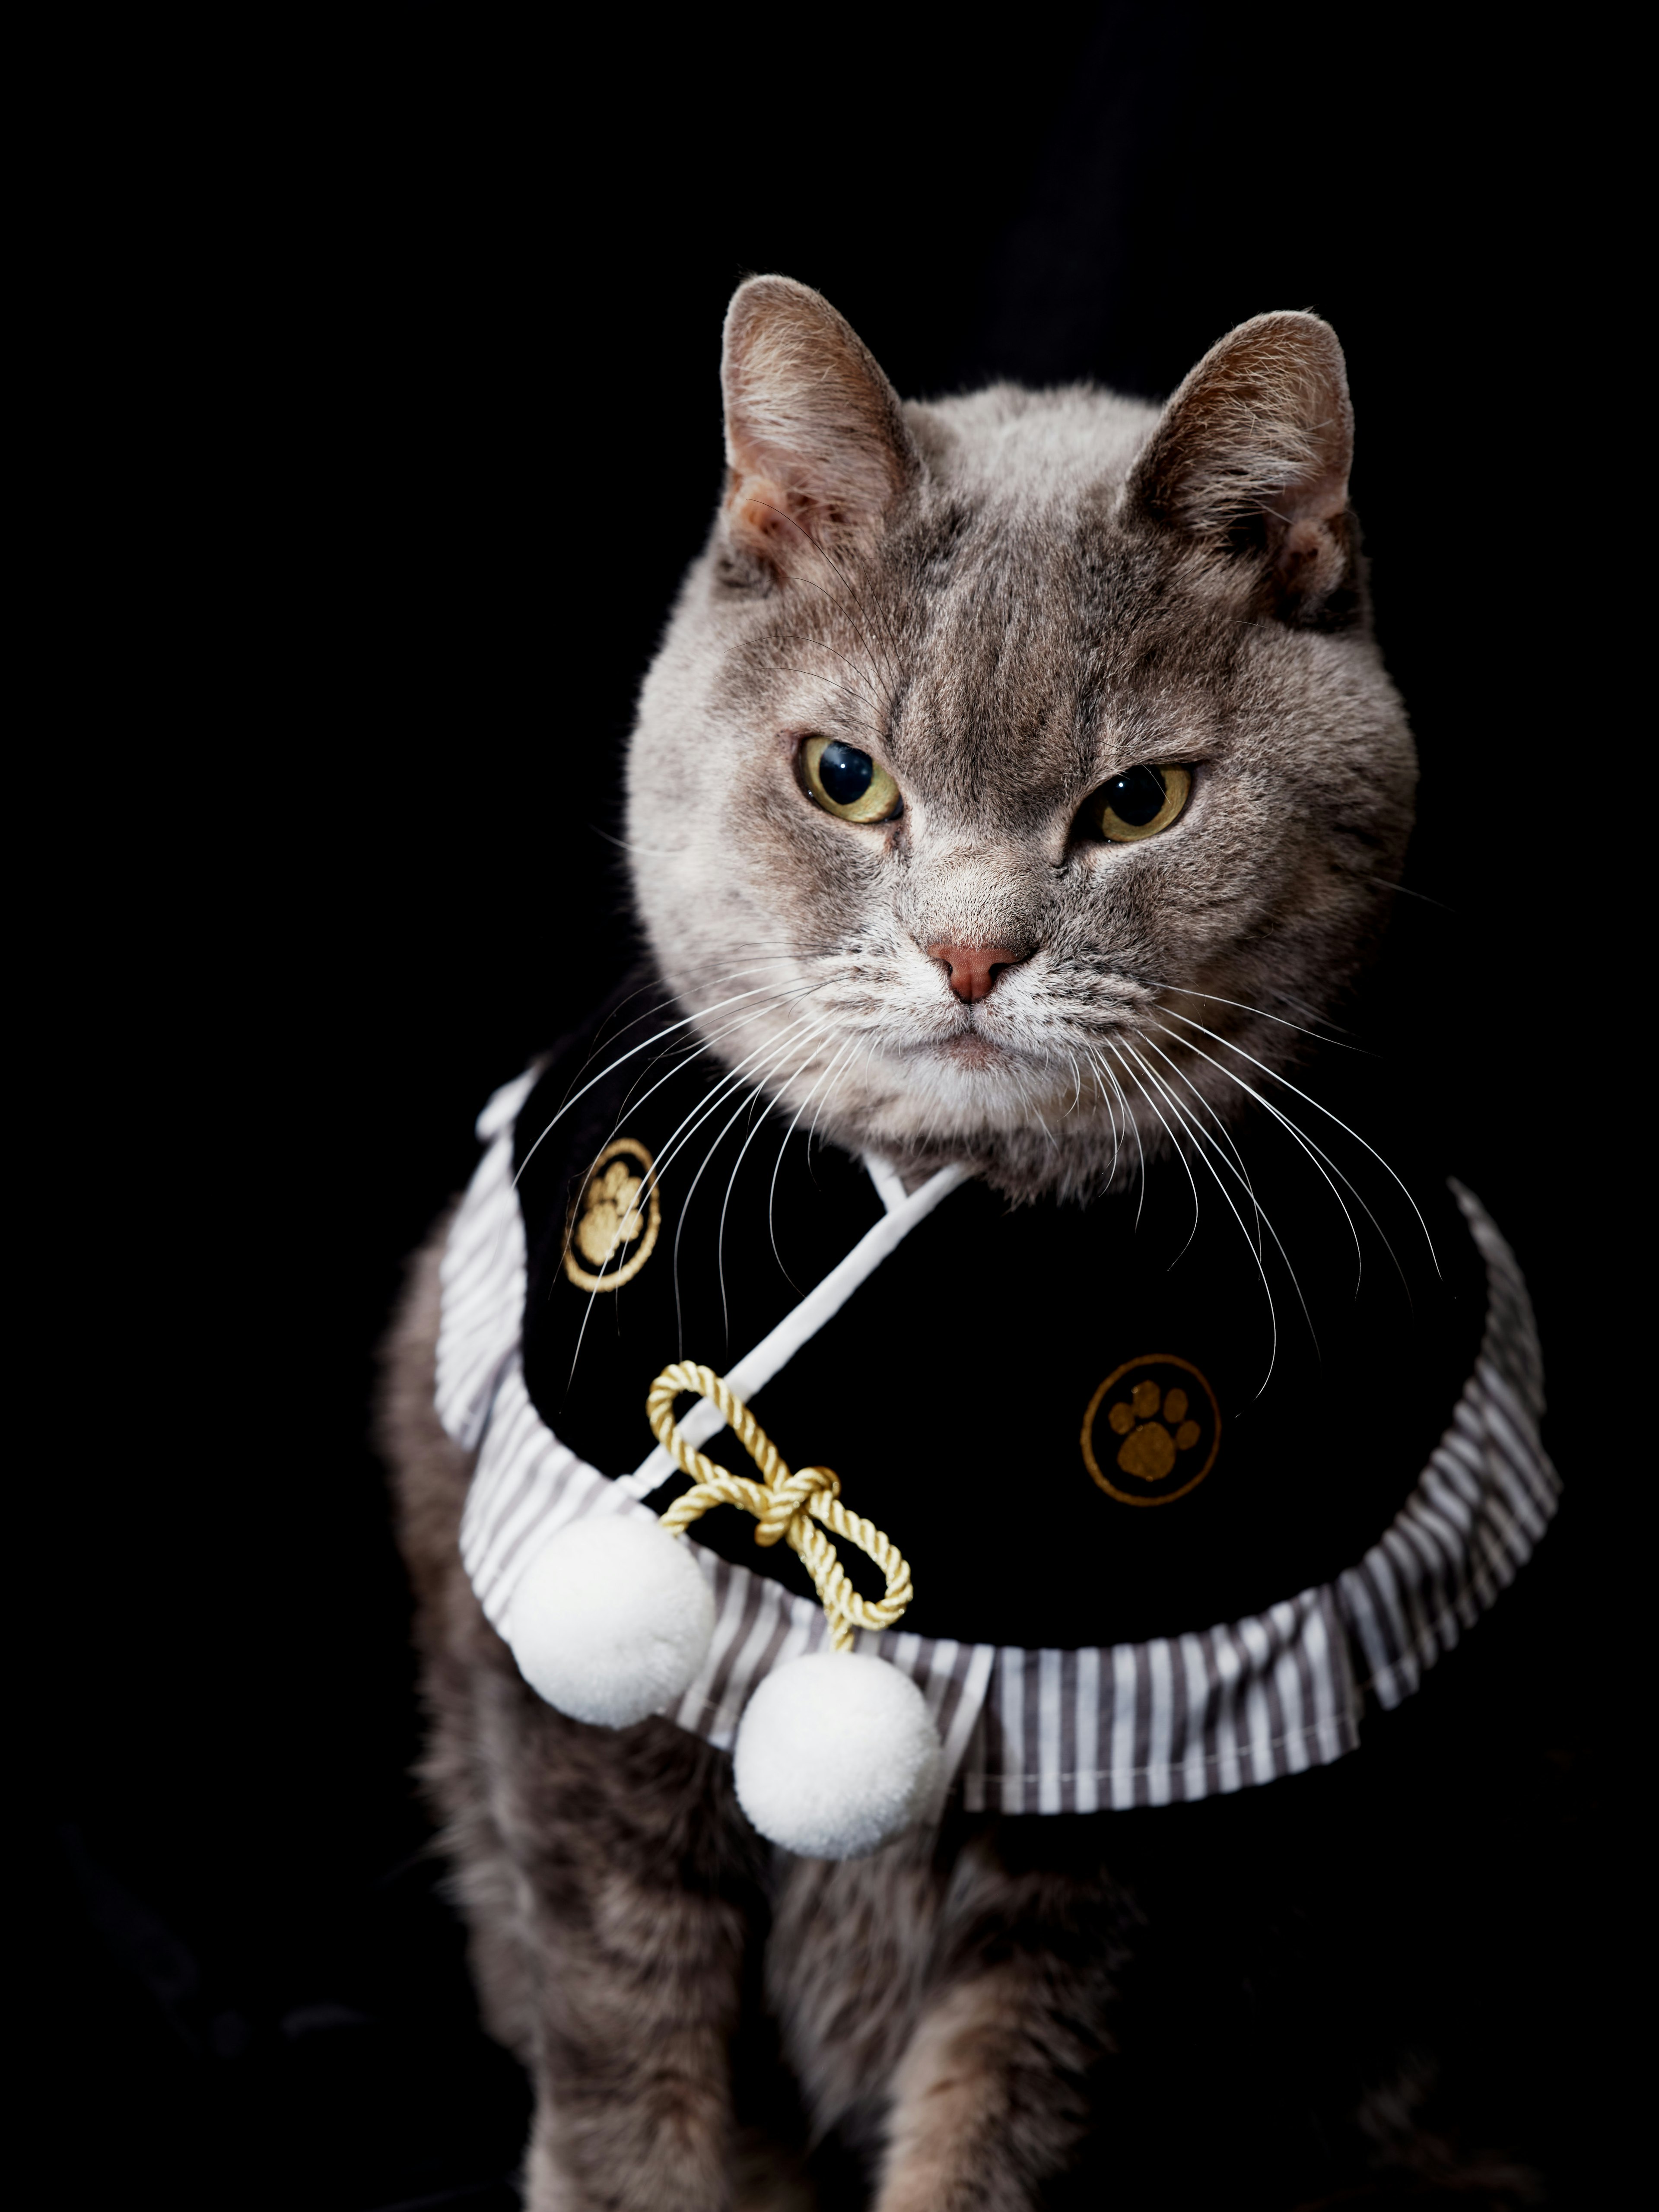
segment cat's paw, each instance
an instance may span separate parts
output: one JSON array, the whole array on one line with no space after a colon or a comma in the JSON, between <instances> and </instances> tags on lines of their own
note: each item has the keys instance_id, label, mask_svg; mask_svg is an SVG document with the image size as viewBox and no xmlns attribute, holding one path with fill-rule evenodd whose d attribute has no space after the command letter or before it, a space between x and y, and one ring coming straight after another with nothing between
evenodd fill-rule
<instances>
[{"instance_id":1,"label":"cat's paw","mask_svg":"<svg viewBox=\"0 0 1659 2212\"><path fill-rule=\"evenodd\" d=\"M1115 1462L1121 1472L1148 1483L1162 1481L1175 1469L1179 1455L1191 1450L1200 1442L1201 1425L1190 1417L1188 1390L1177 1384L1162 1391L1157 1382L1148 1378L1138 1382L1127 1396L1111 1404L1107 1414L1108 1425L1121 1438Z\"/></svg>"}]
</instances>

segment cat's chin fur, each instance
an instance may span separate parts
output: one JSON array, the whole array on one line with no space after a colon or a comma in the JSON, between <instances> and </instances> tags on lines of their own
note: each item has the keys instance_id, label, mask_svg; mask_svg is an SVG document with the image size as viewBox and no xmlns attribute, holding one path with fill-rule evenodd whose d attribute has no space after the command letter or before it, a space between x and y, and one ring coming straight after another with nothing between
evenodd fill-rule
<instances>
[{"instance_id":1,"label":"cat's chin fur","mask_svg":"<svg viewBox=\"0 0 1659 2212\"><path fill-rule=\"evenodd\" d=\"M920 1049L898 1066L861 1075L842 1086L817 1126L817 1134L854 1152L872 1152L893 1164L912 1189L946 1165L963 1165L1017 1203L1047 1197L1083 1203L1122 1187L1168 1150L1168 1137L1158 1128L1143 1139L1069 1073L1000 1053L980 1064L955 1054ZM814 1111L810 1074L789 1085L780 1103L789 1113L803 1112L803 1127Z\"/></svg>"}]
</instances>

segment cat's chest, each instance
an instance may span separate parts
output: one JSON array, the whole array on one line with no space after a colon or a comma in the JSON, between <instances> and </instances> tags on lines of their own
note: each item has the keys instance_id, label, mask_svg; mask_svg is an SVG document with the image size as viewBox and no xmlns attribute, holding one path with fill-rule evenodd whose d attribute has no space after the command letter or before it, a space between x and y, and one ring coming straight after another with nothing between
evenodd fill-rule
<instances>
[{"instance_id":1,"label":"cat's chest","mask_svg":"<svg viewBox=\"0 0 1659 2212\"><path fill-rule=\"evenodd\" d=\"M1484 1273L1454 1204L1432 1177L1413 1185L1440 1266L1403 1207L1385 1223L1406 1280L1373 1234L1355 1296L1356 1250L1342 1212L1301 1162L1262 1148L1236 1188L1197 1187L1172 1164L1089 1208L1042 1203L1013 1210L978 1183L954 1189L896 1241L751 1398L752 1409L789 1464L833 1467L848 1505L887 1532L911 1562L916 1595L902 1625L925 1636L1030 1648L1084 1647L1168 1635L1257 1611L1340 1571L1376 1540L1414 1484L1474 1364L1485 1313ZM665 1077L600 1087L556 1146L544 1144L521 1180L531 1268L523 1336L526 1377L538 1413L580 1458L613 1478L638 1468L652 1451L645 1396L661 1369L684 1357L727 1372L881 1232L887 1208L866 1164L718 1092L719 1072L699 1060ZM748 1516L722 1510L697 1523L693 1540L810 1596L805 1572L787 1548L759 1549ZM524 1152L559 1100L533 1095L520 1121ZM722 1431L709 1454L741 1469L742 1449ZM674 1474L650 1498L659 1510L686 1485Z\"/></svg>"}]
</instances>

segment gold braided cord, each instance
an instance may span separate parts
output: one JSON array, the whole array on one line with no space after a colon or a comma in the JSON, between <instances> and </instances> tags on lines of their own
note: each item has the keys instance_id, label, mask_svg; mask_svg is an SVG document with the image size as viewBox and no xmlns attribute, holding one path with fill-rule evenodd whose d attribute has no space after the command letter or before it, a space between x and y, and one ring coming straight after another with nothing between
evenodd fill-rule
<instances>
[{"instance_id":1,"label":"gold braided cord","mask_svg":"<svg viewBox=\"0 0 1659 2212\"><path fill-rule=\"evenodd\" d=\"M647 1395L647 1419L660 1444L695 1485L661 1515L661 1526L677 1535L717 1504L738 1505L757 1518L756 1541L763 1547L786 1540L806 1565L829 1619L832 1649L850 1650L855 1628L885 1629L896 1624L914 1596L909 1565L888 1536L841 1503L838 1478L829 1468L806 1468L793 1474L745 1405L716 1371L687 1360L665 1369ZM761 1480L735 1474L708 1459L685 1439L674 1414L675 1401L686 1393L696 1393L714 1403L759 1470ZM857 1547L879 1568L887 1592L880 1601L866 1601L854 1589L819 1522Z\"/></svg>"}]
</instances>

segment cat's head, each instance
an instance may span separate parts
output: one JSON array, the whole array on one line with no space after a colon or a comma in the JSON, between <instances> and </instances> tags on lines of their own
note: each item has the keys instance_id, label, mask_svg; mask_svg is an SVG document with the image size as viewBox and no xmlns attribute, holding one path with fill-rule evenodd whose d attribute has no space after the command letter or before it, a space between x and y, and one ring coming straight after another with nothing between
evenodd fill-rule
<instances>
[{"instance_id":1,"label":"cat's head","mask_svg":"<svg viewBox=\"0 0 1659 2212\"><path fill-rule=\"evenodd\" d=\"M1264 314L1222 338L1162 410L1084 386L1039 393L1005 386L932 404L902 404L851 328L816 292L769 276L739 288L725 326L727 488L708 547L690 571L643 693L629 764L629 846L639 909L663 976L717 1055L819 1130L915 1166L963 1158L1011 1190L1085 1191L1206 1112L1231 1113L1254 1059L1276 1067L1351 983L1375 935L1408 836L1416 763L1404 712L1373 644L1347 484L1353 431L1341 349L1328 325L1305 313Z\"/></svg>"}]
</instances>

